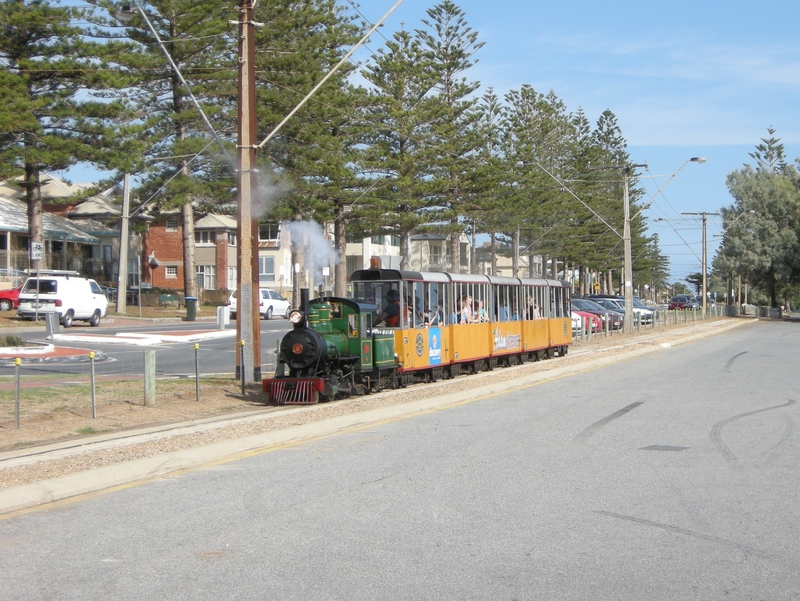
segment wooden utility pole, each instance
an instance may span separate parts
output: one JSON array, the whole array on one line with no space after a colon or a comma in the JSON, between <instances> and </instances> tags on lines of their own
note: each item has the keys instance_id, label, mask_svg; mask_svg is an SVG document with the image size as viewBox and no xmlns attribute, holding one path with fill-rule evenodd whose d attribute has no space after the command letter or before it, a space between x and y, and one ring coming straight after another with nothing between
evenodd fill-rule
<instances>
[{"instance_id":1,"label":"wooden utility pole","mask_svg":"<svg viewBox=\"0 0 800 601\"><path fill-rule=\"evenodd\" d=\"M246 377L251 373L254 381L259 381L261 376L258 283L257 220L253 216L253 193L257 188L256 149L255 84L254 14L252 0L240 0L239 13L238 127L237 218L238 253L237 257L237 354L237 377ZM239 355L240 342L244 340L245 352Z\"/></svg>"}]
</instances>

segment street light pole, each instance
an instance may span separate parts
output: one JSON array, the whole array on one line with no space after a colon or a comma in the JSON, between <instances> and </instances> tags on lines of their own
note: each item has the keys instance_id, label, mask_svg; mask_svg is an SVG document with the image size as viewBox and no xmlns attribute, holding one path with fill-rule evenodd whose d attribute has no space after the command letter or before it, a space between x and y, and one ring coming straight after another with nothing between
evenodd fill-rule
<instances>
[{"instance_id":1,"label":"street light pole","mask_svg":"<svg viewBox=\"0 0 800 601\"><path fill-rule=\"evenodd\" d=\"M126 314L127 288L127 278L128 244L130 193L130 174L125 172L123 182L123 191L121 215L120 228L119 251L118 276L116 307L116 313L121 314Z\"/></svg>"},{"instance_id":2,"label":"street light pole","mask_svg":"<svg viewBox=\"0 0 800 601\"><path fill-rule=\"evenodd\" d=\"M702 254L701 258L702 280L702 307L703 315L705 316L707 305L707 239L706 235L707 229L707 219L708 215L719 216L721 213L697 212L682 212L681 215L693 215L702 217Z\"/></svg>"},{"instance_id":3,"label":"street light pole","mask_svg":"<svg viewBox=\"0 0 800 601\"><path fill-rule=\"evenodd\" d=\"M637 168L647 168L647 164L630 164L623 167L624 199L624 227L623 232L624 254L624 324L625 332L630 334L633 330L632 325L633 314L632 307L633 303L632 272L632 256L630 222L629 179L632 171Z\"/></svg>"}]
</instances>

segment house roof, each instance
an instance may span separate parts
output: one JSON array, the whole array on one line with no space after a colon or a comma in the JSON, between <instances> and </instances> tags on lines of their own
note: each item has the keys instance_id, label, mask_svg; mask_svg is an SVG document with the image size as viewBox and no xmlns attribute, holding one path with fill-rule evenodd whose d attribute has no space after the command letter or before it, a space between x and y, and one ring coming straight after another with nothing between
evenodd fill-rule
<instances>
[{"instance_id":1,"label":"house roof","mask_svg":"<svg viewBox=\"0 0 800 601\"><path fill-rule=\"evenodd\" d=\"M102 195L96 195L88 198L65 213L68 218L79 219L95 217L107 218L112 217L119 217L121 214L121 207L115 205L112 199Z\"/></svg>"},{"instance_id":2,"label":"house roof","mask_svg":"<svg viewBox=\"0 0 800 601\"><path fill-rule=\"evenodd\" d=\"M85 233L96 236L114 236L119 237L120 233L119 230L112 228L105 224L96 220L90 219L70 219L70 223L75 227Z\"/></svg>"},{"instance_id":3,"label":"house roof","mask_svg":"<svg viewBox=\"0 0 800 601\"><path fill-rule=\"evenodd\" d=\"M227 215L209 214L199 220L195 224L195 229L228 229L235 230L237 227L237 220Z\"/></svg>"},{"instance_id":4,"label":"house roof","mask_svg":"<svg viewBox=\"0 0 800 601\"><path fill-rule=\"evenodd\" d=\"M95 186L90 183L70 183L49 173L41 173L40 178L40 186L41 196L43 200L57 199L67 198L85 191ZM24 198L25 192L17 182L22 181L23 175L0 183L0 195L12 198L19 199Z\"/></svg>"},{"instance_id":5,"label":"house roof","mask_svg":"<svg viewBox=\"0 0 800 601\"><path fill-rule=\"evenodd\" d=\"M45 238L90 244L100 244L99 239L82 231L65 218L43 212L42 219ZM27 209L27 205L23 202L15 199L0 195L0 231L9 231L23 233L29 233Z\"/></svg>"}]
</instances>

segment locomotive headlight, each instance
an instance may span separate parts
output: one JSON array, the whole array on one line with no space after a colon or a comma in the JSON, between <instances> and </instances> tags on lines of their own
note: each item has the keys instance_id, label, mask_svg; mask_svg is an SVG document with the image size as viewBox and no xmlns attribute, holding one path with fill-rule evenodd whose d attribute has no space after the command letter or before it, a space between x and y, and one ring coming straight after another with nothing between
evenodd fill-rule
<instances>
[{"instance_id":1,"label":"locomotive headlight","mask_svg":"<svg viewBox=\"0 0 800 601\"><path fill-rule=\"evenodd\" d=\"M290 313L289 317L289 321L293 324L297 325L303 322L304 316L302 312L297 310L295 310Z\"/></svg>"}]
</instances>

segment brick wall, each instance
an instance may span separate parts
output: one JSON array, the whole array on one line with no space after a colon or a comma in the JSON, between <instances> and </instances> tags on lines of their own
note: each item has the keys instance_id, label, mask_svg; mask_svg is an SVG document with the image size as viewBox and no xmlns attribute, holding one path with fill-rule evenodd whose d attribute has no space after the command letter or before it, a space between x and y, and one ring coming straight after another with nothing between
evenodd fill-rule
<instances>
[{"instance_id":1,"label":"brick wall","mask_svg":"<svg viewBox=\"0 0 800 601\"><path fill-rule=\"evenodd\" d=\"M176 231L167 231L166 220L151 223L143 238L143 263L147 263L148 259L153 252L160 265L156 268L152 268L148 265L143 266L142 281L152 283L153 287L160 288L166 288L184 291L182 226L178 218L178 226ZM166 278L167 266L177 267L177 278Z\"/></svg>"}]
</instances>

